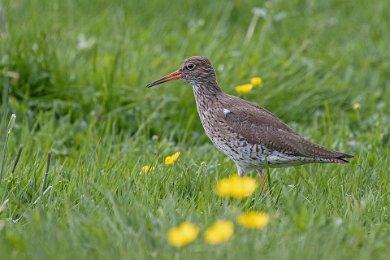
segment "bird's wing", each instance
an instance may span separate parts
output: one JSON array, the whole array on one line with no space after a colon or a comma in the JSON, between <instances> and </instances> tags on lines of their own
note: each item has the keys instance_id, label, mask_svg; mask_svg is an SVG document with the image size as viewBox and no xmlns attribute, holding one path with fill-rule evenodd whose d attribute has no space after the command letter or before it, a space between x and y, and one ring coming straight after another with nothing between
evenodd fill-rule
<instances>
[{"instance_id":1,"label":"bird's wing","mask_svg":"<svg viewBox=\"0 0 390 260\"><path fill-rule=\"evenodd\" d=\"M334 152L311 142L301 137L274 115L268 111L254 104L241 99L236 98L233 100L228 100L234 97L230 96L223 104L225 121L233 130L245 138L249 143L256 144L261 144L268 148L268 149L295 156L326 158L336 158L342 156L342 153Z\"/></svg>"},{"instance_id":2,"label":"bird's wing","mask_svg":"<svg viewBox=\"0 0 390 260\"><path fill-rule=\"evenodd\" d=\"M232 113L224 113L227 120L228 121L234 124L236 120L238 123L242 123L246 125L246 127L269 127L283 130L286 132L295 133L291 128L270 112L254 103L249 102L240 98L228 95L225 95L221 102L224 109L227 109L226 112L229 111ZM230 117L228 118L228 114Z\"/></svg>"}]
</instances>

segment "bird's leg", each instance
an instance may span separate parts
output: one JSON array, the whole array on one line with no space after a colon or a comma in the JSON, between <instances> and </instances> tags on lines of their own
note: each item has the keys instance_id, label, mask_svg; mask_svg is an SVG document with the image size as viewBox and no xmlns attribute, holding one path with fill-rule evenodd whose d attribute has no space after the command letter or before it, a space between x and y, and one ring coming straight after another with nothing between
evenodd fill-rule
<instances>
[{"instance_id":1,"label":"bird's leg","mask_svg":"<svg viewBox=\"0 0 390 260\"><path fill-rule=\"evenodd\" d=\"M236 163L237 168L238 176L242 177L245 176L245 171L246 173L245 168L241 167L237 164Z\"/></svg>"},{"instance_id":2,"label":"bird's leg","mask_svg":"<svg viewBox=\"0 0 390 260\"><path fill-rule=\"evenodd\" d=\"M258 171L259 180L261 185L262 185L262 192L266 192L267 191L267 187L266 182L264 176L264 171L261 167Z\"/></svg>"}]
</instances>

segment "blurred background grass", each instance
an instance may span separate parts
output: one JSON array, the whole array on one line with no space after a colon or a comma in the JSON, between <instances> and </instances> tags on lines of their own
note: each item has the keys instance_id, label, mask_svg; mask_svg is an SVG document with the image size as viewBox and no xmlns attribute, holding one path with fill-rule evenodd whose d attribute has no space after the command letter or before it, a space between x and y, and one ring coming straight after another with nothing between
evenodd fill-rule
<instances>
[{"instance_id":1,"label":"blurred background grass","mask_svg":"<svg viewBox=\"0 0 390 260\"><path fill-rule=\"evenodd\" d=\"M17 117L16 124L8 142L9 154L5 163L4 177L0 187L1 204L8 201L0 211L0 250L0 256L7 258L77 258L101 257L131 258L130 251L134 251L134 257L186 257L190 251L197 259L204 255L235 258L239 256L257 257L256 251L267 257L290 258L305 258L386 257L390 253L385 245L389 243L389 167L390 33L390 9L387 1L280 1L169 1L111 1L3 0L4 21L0 49L0 65L3 95L5 86L9 88L9 104L2 102L2 114L8 117L13 112ZM272 171L277 192L267 195L257 194L255 201L238 204L243 209L255 208L278 213L281 217L267 233L238 236L228 247L212 248L199 243L182 251L174 251L165 244L165 232L168 227L188 217L205 224L220 216L229 216L230 212L220 209L220 200L211 193L212 185L219 176L232 173L235 168L208 141L199 122L190 86L177 81L154 89L145 89L146 84L178 68L183 59L193 55L204 55L210 58L216 68L218 80L225 92L234 94L234 86L247 82L252 76L262 76L265 85L243 97L269 109L302 134L326 146L352 153L356 156L349 166L311 166ZM41 201L42 180L48 151L53 152L49 183L53 188ZM176 168L168 169L159 164L165 156L177 150L182 151L181 163ZM157 163L157 173L152 179L138 174L143 164ZM13 160L21 143L24 147L18 168L11 174ZM332 219L343 218L345 230L333 224ZM360 111L354 111L352 107L357 102L361 104ZM7 122L3 120L2 136Z\"/></svg>"}]
</instances>

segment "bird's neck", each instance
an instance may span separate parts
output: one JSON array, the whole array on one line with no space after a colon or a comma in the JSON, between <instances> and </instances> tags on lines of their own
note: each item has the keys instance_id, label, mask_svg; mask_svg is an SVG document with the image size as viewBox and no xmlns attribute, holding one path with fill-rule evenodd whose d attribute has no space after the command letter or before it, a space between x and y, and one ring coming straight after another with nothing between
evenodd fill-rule
<instances>
[{"instance_id":1,"label":"bird's neck","mask_svg":"<svg viewBox=\"0 0 390 260\"><path fill-rule=\"evenodd\" d=\"M222 93L222 91L217 82L215 81L213 82L201 83L197 83L192 85L195 96L195 97L199 96L200 97L211 98L216 96Z\"/></svg>"},{"instance_id":2,"label":"bird's neck","mask_svg":"<svg viewBox=\"0 0 390 260\"><path fill-rule=\"evenodd\" d=\"M200 112L199 108L200 109L203 110L208 110L208 109L213 106L211 105L217 101L219 96L223 94L222 90L220 88L216 82L214 84L210 84L200 85L194 84L193 86L193 90L197 107L198 108L198 112Z\"/></svg>"}]
</instances>

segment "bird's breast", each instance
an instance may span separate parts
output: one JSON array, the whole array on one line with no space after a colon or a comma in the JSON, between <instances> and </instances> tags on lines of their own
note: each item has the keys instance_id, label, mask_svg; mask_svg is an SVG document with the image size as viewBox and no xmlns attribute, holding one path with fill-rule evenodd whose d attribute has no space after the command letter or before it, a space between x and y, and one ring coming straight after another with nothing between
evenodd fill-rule
<instances>
[{"instance_id":1,"label":"bird's breast","mask_svg":"<svg viewBox=\"0 0 390 260\"><path fill-rule=\"evenodd\" d=\"M228 113L227 109L224 109L221 104L207 100L201 100L200 103L197 99L197 108L198 112L201 122L206 134L211 140L220 150L224 150L229 149L226 147L233 147L244 146L245 142L242 137L231 128L227 123L225 119L227 113Z\"/></svg>"},{"instance_id":2,"label":"bird's breast","mask_svg":"<svg viewBox=\"0 0 390 260\"><path fill-rule=\"evenodd\" d=\"M197 99L197 108L201 122L206 134L217 148L238 164L244 165L252 167L254 165L263 165L266 157L270 153L265 147L260 144L251 144L242 136L231 128L227 122L226 119L231 111L219 103L213 103L209 100L202 100Z\"/></svg>"}]
</instances>

